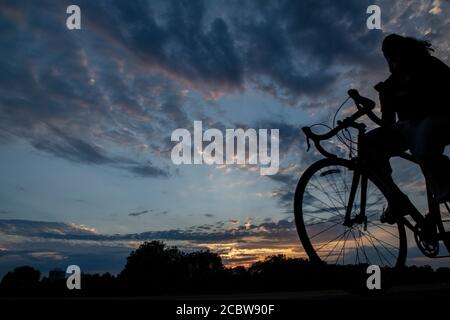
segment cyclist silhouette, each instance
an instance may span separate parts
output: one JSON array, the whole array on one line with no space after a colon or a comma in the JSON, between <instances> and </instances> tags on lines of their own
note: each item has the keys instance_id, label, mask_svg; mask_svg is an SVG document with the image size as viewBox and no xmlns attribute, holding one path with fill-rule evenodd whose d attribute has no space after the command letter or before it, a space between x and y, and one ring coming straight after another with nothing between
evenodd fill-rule
<instances>
[{"instance_id":1,"label":"cyclist silhouette","mask_svg":"<svg viewBox=\"0 0 450 320\"><path fill-rule=\"evenodd\" d=\"M431 55L433 50L430 43L412 38L391 34L384 39L382 49L384 55L388 63L391 74L385 81L378 84L374 87L379 93L383 125L367 133L364 137L360 152L363 163L370 168L374 176L385 188L388 205L382 217L383 221L394 224L398 217L410 214L417 217L421 215L408 198L397 186L391 177L392 169L389 162L390 158L404 151L409 150L420 166L428 182L434 197L440 203L450 201L450 161L443 153L446 145L450 143L450 68L437 58ZM366 98L358 96L362 105L374 102Z\"/></svg>"}]
</instances>

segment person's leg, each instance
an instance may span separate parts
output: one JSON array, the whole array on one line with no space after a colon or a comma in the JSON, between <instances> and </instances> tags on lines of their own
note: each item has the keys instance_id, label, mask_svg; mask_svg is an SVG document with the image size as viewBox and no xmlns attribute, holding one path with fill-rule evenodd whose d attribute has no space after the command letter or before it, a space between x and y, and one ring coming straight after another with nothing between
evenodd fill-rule
<instances>
[{"instance_id":1,"label":"person's leg","mask_svg":"<svg viewBox=\"0 0 450 320\"><path fill-rule=\"evenodd\" d=\"M373 173L375 179L383 184L387 188L393 190L396 192L401 192L394 182L391 175L392 171L389 161L391 157L406 150L407 148L406 143L401 136L390 127L380 127L368 132L363 138L360 145L360 157L364 166Z\"/></svg>"},{"instance_id":2,"label":"person's leg","mask_svg":"<svg viewBox=\"0 0 450 320\"><path fill-rule=\"evenodd\" d=\"M412 215L415 220L421 222L423 218L409 199L398 187L391 177L392 169L388 160L392 157L407 150L408 146L402 134L397 130L396 125L389 127L383 127L377 128L367 133L363 138L360 144L360 156L363 166L366 167L372 181L378 186L385 196L388 201L390 211L397 216L408 214Z\"/></svg>"},{"instance_id":3,"label":"person's leg","mask_svg":"<svg viewBox=\"0 0 450 320\"><path fill-rule=\"evenodd\" d=\"M443 154L446 144L450 142L450 118L446 117L429 117L419 122L415 131L415 135L412 136L410 149L412 154L418 162L431 188L433 194L438 201L450 200L450 160Z\"/></svg>"}]
</instances>

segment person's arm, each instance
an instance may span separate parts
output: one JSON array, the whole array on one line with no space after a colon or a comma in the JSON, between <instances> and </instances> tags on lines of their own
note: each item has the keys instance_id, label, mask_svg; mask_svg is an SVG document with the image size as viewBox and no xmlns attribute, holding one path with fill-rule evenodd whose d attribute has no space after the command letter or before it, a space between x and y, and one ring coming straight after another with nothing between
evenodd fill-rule
<instances>
[{"instance_id":1,"label":"person's arm","mask_svg":"<svg viewBox=\"0 0 450 320\"><path fill-rule=\"evenodd\" d=\"M450 68L443 62L437 58L432 56L429 61L430 61L426 71L428 72L427 76L424 76L424 80L426 81L426 87L431 95L438 96L443 100L439 102L441 108L449 108L448 101L450 101Z\"/></svg>"},{"instance_id":2,"label":"person's arm","mask_svg":"<svg viewBox=\"0 0 450 320\"><path fill-rule=\"evenodd\" d=\"M394 105L392 97L386 88L386 84L383 82L379 82L374 88L379 92L379 96L382 116L382 120L388 125L394 124L396 121L396 114L394 109Z\"/></svg>"}]
</instances>

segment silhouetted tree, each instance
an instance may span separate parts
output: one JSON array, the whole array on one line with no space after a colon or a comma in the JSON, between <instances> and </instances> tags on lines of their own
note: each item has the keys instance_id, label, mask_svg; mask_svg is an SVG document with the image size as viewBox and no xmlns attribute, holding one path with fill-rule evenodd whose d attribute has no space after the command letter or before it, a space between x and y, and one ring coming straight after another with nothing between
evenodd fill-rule
<instances>
[{"instance_id":1,"label":"silhouetted tree","mask_svg":"<svg viewBox=\"0 0 450 320\"><path fill-rule=\"evenodd\" d=\"M184 262L188 265L189 276L193 278L201 276L202 277L219 273L224 270L222 260L219 254L210 252L209 249L205 251L199 251L193 252L188 254L183 257Z\"/></svg>"},{"instance_id":2,"label":"silhouetted tree","mask_svg":"<svg viewBox=\"0 0 450 320\"><path fill-rule=\"evenodd\" d=\"M36 289L39 283L41 272L29 266L23 266L15 268L12 272L8 272L3 278L1 284L2 287L12 289Z\"/></svg>"},{"instance_id":3,"label":"silhouetted tree","mask_svg":"<svg viewBox=\"0 0 450 320\"><path fill-rule=\"evenodd\" d=\"M127 258L127 262L124 269L119 275L119 279L126 288L139 291L145 291L151 293L163 291L173 291L173 289L178 288L187 277L187 269L182 267L182 262L183 254L175 247L167 247L163 242L157 241L145 242L136 250L131 253Z\"/></svg>"},{"instance_id":4,"label":"silhouetted tree","mask_svg":"<svg viewBox=\"0 0 450 320\"><path fill-rule=\"evenodd\" d=\"M197 251L184 255L182 259L182 268L187 268L188 286L191 290L194 288L200 290L216 291L222 289L225 272L225 268L222 262L222 260L219 254L210 252L209 249L205 251Z\"/></svg>"}]
</instances>

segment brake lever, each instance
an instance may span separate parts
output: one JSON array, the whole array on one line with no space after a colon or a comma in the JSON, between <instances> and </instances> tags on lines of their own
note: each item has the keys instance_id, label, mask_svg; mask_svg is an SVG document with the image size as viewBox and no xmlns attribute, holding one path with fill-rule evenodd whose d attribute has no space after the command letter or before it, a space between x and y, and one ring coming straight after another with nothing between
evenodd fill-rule
<instances>
[{"instance_id":1,"label":"brake lever","mask_svg":"<svg viewBox=\"0 0 450 320\"><path fill-rule=\"evenodd\" d=\"M307 135L306 137L307 148L306 152L309 152L311 146L310 141L310 139Z\"/></svg>"},{"instance_id":2,"label":"brake lever","mask_svg":"<svg viewBox=\"0 0 450 320\"><path fill-rule=\"evenodd\" d=\"M306 138L307 148L307 153L310 149L310 146L311 148L309 133L310 135L311 131L310 127L302 127L302 130Z\"/></svg>"}]
</instances>

